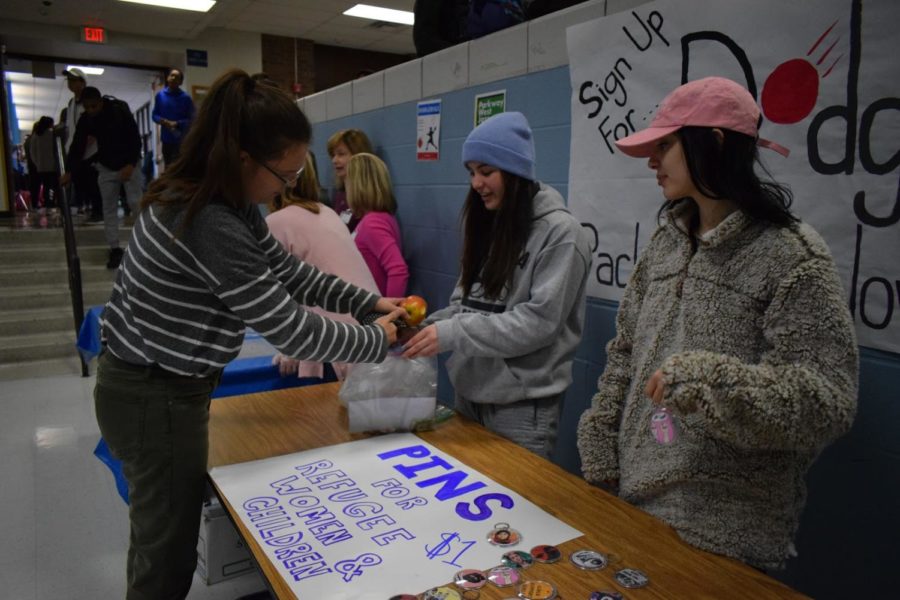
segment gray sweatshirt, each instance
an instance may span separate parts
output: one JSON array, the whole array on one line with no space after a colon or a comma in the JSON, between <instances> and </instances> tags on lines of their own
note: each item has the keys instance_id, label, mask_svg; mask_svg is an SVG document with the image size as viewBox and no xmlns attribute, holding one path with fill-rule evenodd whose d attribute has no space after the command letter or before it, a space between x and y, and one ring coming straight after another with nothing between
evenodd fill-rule
<instances>
[{"instance_id":1,"label":"gray sweatshirt","mask_svg":"<svg viewBox=\"0 0 900 600\"><path fill-rule=\"evenodd\" d=\"M594 483L619 479L621 498L671 524L682 538L697 547L738 559L760 568L778 568L793 551L792 540L806 496L804 475L822 448L850 428L856 409L858 355L853 326L831 255L822 238L806 223L778 228L735 212L699 242L695 252L683 225L694 206L683 205L656 231L635 268L617 313L616 337L607 345L607 364L591 407L581 417L577 437L585 479ZM680 434L672 445L659 445L651 436L652 403L643 390L655 370L661 369L666 388L663 404L674 412Z\"/></svg>"},{"instance_id":2,"label":"gray sweatshirt","mask_svg":"<svg viewBox=\"0 0 900 600\"><path fill-rule=\"evenodd\" d=\"M582 334L584 320L586 283L591 261L588 237L579 223L567 210L559 192L541 183L539 192L534 196L534 219L522 258L504 297L497 299L482 298L480 285L476 282L469 297L464 298L459 284L454 291L448 307L432 314L427 322L436 322L440 352L453 351L447 364L449 375L457 393L473 402L503 404L529 399L542 398L563 392L571 382L571 363Z\"/></svg>"}]
</instances>

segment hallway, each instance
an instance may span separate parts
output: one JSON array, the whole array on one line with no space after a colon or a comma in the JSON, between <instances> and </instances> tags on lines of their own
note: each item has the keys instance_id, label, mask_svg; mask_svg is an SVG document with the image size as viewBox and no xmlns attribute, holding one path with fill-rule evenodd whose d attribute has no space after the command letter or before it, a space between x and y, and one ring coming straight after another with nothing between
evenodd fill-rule
<instances>
[{"instance_id":1,"label":"hallway","mask_svg":"<svg viewBox=\"0 0 900 600\"><path fill-rule=\"evenodd\" d=\"M127 507L118 496L111 472L92 454L100 435L94 415L92 393L95 378L69 375L0 382L0 453L5 457L0 466L0 506L4 507L0 523L5 542L0 549L0 597L11 600L90 600L123 598L125 589L125 558L128 542ZM263 589L264 585L257 573L253 573L207 587L196 575L188 600L230 600Z\"/></svg>"}]
</instances>

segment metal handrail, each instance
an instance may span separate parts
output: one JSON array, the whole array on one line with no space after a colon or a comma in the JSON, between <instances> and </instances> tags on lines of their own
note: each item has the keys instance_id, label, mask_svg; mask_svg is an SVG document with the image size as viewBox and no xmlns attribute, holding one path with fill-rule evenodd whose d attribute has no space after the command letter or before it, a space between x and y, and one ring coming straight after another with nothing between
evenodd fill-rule
<instances>
[{"instance_id":1,"label":"metal handrail","mask_svg":"<svg viewBox=\"0 0 900 600\"><path fill-rule=\"evenodd\" d=\"M60 210L63 216L68 279L74 321L76 340L78 336L84 319L84 305L80 261L77 250L77 243L74 230L74 224L70 210L67 186L58 186L61 191L60 198ZM59 137L55 137L58 162L61 166L65 164L65 158L62 141ZM89 373L88 368L83 356L78 352L83 377L87 377ZM56 192L51 190L51 194Z\"/></svg>"}]
</instances>

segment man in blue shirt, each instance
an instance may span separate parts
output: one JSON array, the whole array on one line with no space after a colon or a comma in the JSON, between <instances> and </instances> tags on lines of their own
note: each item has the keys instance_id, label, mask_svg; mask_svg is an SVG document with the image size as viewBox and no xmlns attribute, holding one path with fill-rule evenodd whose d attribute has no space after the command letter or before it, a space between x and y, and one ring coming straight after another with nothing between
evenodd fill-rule
<instances>
[{"instance_id":1,"label":"man in blue shirt","mask_svg":"<svg viewBox=\"0 0 900 600\"><path fill-rule=\"evenodd\" d=\"M152 116L153 121L161 125L161 139L164 164L168 166L177 158L181 143L194 116L194 107L191 97L179 87L183 82L183 74L178 68L174 68L169 71L166 80L167 86L156 94Z\"/></svg>"}]
</instances>

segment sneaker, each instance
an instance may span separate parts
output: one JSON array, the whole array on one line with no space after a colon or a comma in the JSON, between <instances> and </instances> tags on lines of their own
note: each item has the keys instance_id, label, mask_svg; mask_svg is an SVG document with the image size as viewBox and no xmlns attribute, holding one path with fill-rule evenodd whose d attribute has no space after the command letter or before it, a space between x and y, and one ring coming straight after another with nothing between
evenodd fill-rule
<instances>
[{"instance_id":1,"label":"sneaker","mask_svg":"<svg viewBox=\"0 0 900 600\"><path fill-rule=\"evenodd\" d=\"M106 267L109 269L117 269L121 262L124 253L123 249L116 247L118 248L111 248L109 254L109 258Z\"/></svg>"}]
</instances>

